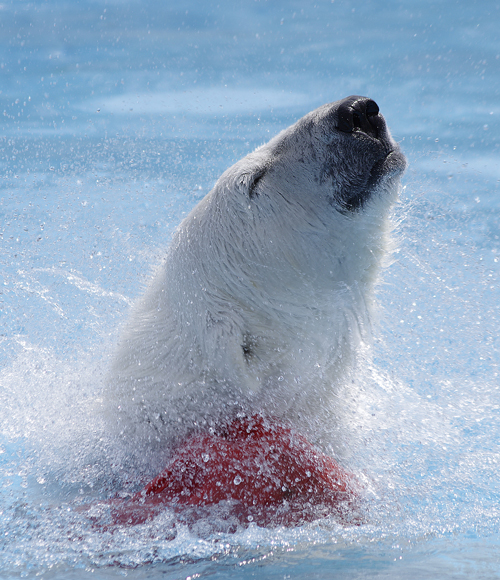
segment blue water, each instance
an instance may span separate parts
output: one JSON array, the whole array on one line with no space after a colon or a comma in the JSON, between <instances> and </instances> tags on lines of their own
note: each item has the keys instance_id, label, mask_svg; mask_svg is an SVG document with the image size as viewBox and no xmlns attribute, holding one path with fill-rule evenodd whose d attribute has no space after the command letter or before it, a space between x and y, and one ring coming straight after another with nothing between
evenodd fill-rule
<instances>
[{"instance_id":1,"label":"blue water","mask_svg":"<svg viewBox=\"0 0 500 580\"><path fill-rule=\"evenodd\" d=\"M487 579L500 577L500 338L499 260L500 4L489 0L283 1L129 1L53 0L29 2L8 1L0 3L0 310L0 577L5 578L268 578ZM398 250L378 292L382 311L371 358L360 365L356 381L347 391L346 464L369 481L367 523L349 528L326 518L296 529L260 529L254 526L231 535L216 530L206 521L188 529L167 512L149 524L107 532L92 527L75 505L110 496L133 474L133 466L117 468L94 410L118 328L134 298L139 295L180 219L212 186L223 169L315 107L351 94L367 95L376 100L411 163L396 211Z\"/></svg>"}]
</instances>

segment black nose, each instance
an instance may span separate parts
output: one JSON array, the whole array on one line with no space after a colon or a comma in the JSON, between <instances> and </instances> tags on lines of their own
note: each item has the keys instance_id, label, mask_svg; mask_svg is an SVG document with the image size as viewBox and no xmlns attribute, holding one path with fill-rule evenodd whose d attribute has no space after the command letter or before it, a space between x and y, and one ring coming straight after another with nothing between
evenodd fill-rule
<instances>
[{"instance_id":1,"label":"black nose","mask_svg":"<svg viewBox=\"0 0 500 580\"><path fill-rule=\"evenodd\" d=\"M338 109L338 117L337 128L343 132L350 133L356 130L363 132L377 139L380 127L383 122L382 118L379 114L379 107L374 101L366 97L358 96L350 96L340 102Z\"/></svg>"}]
</instances>

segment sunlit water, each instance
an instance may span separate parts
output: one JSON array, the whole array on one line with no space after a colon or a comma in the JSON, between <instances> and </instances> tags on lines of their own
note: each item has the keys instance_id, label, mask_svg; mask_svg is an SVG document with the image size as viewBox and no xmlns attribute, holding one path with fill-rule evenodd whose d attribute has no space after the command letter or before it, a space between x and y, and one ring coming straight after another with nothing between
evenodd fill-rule
<instances>
[{"instance_id":1,"label":"sunlit water","mask_svg":"<svg viewBox=\"0 0 500 580\"><path fill-rule=\"evenodd\" d=\"M3 115L0 149L1 317L0 352L0 576L60 578L107 577L224 578L497 578L500 570L499 391L500 258L498 137L500 50L498 43L499 9L493 2L322 2L164 2L6 2L0 5L0 102ZM95 409L118 328L134 298L139 295L179 220L211 187L224 168L316 106L353 93L375 98L411 162L396 211L398 249L379 289L380 321L371 358L360 365L356 381L345 390L346 408L342 426L346 465L366 481L366 524L348 527L326 518L296 529L241 528L232 534L217 530L213 517L189 527L167 511L149 524L106 531L94 527L77 506L111 495L154 473L138 473L109 439Z\"/></svg>"}]
</instances>

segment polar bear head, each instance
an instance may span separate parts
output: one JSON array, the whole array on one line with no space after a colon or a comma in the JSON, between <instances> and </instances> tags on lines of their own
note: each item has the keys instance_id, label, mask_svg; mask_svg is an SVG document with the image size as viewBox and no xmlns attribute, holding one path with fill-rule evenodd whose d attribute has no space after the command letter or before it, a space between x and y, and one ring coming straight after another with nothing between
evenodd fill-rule
<instances>
[{"instance_id":1,"label":"polar bear head","mask_svg":"<svg viewBox=\"0 0 500 580\"><path fill-rule=\"evenodd\" d=\"M291 261L305 275L316 281L319 290L333 283L346 284L375 282L381 262L388 249L388 214L398 196L400 178L406 167L406 160L398 145L392 138L376 103L367 97L353 96L318 108L228 169L220 178L211 195L219 210L234 217L234 223L227 226L220 221L217 232L223 238L227 236L227 244L255 246L253 258L287 279L284 268L279 265ZM245 270L252 270L251 264L242 264ZM297 280L296 274L291 269L289 274Z\"/></svg>"},{"instance_id":2,"label":"polar bear head","mask_svg":"<svg viewBox=\"0 0 500 580\"><path fill-rule=\"evenodd\" d=\"M350 212L362 209L373 193L385 185L390 187L400 177L406 166L405 158L392 138L376 103L366 97L352 96L345 99L322 106L304 117L228 170L227 176L232 175L243 192L251 198L274 192L289 200L296 194L305 204L310 200L315 208L322 201L340 211ZM312 198L307 197L307 193L313 194Z\"/></svg>"}]
</instances>

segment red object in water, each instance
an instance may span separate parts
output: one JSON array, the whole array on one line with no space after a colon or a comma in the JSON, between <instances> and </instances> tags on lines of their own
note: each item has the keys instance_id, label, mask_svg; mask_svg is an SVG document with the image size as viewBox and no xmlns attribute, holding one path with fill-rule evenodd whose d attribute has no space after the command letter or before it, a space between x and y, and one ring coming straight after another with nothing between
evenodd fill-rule
<instances>
[{"instance_id":1,"label":"red object in water","mask_svg":"<svg viewBox=\"0 0 500 580\"><path fill-rule=\"evenodd\" d=\"M169 506L177 510L190 507L207 507L229 501L231 512L242 523L253 521L260 525L278 524L296 525L333 512L343 521L354 521L351 509L356 498L356 485L352 476L342 469L332 458L318 450L303 437L289 428L267 420L259 416L234 420L221 434L192 435L175 452L165 470L130 500L119 505L114 502L114 522L122 524L141 524L157 512L160 506Z\"/></svg>"}]
</instances>

